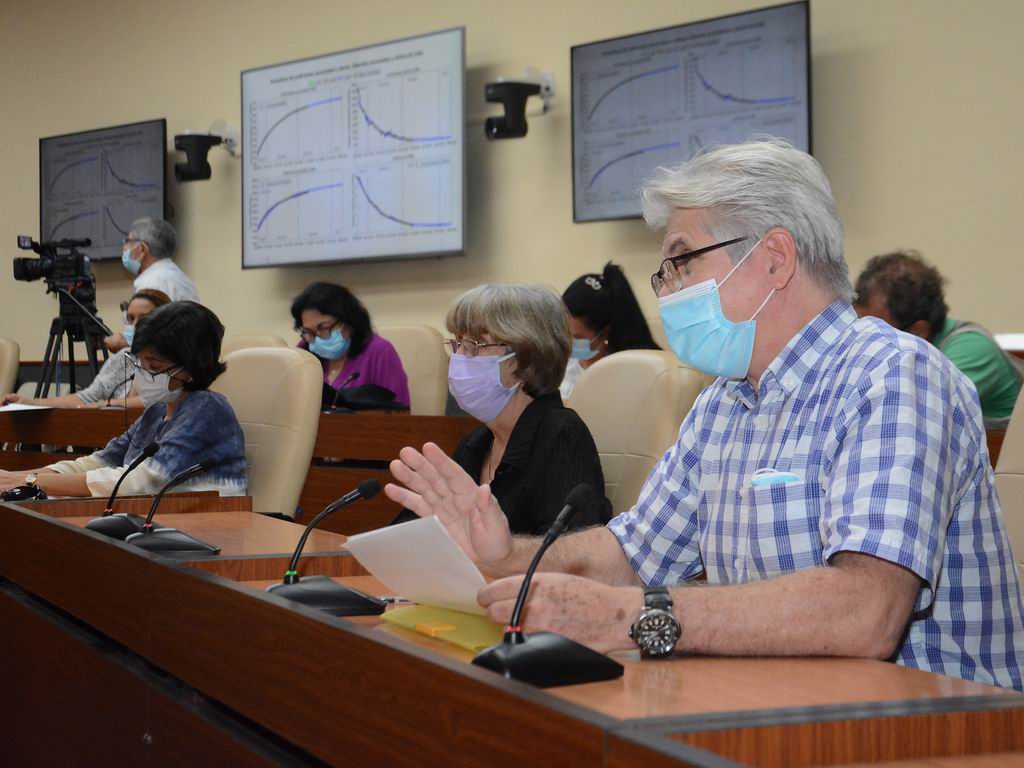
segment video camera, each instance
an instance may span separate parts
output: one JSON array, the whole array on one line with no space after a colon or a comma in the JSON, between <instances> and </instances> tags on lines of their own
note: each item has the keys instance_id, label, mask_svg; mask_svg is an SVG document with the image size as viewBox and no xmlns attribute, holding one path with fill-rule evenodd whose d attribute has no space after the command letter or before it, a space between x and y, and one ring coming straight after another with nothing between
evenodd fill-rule
<instances>
[{"instance_id":1,"label":"video camera","mask_svg":"<svg viewBox=\"0 0 1024 768\"><path fill-rule=\"evenodd\" d=\"M80 253L77 249L91 246L91 240L87 239L78 240L66 239L58 241L34 242L30 236L20 235L16 238L20 250L31 250L39 254L39 258L20 257L13 260L13 275L16 281L31 281L45 279L52 290L55 285L66 287L70 284L80 288L81 282L92 286L94 282L89 257Z\"/></svg>"}]
</instances>

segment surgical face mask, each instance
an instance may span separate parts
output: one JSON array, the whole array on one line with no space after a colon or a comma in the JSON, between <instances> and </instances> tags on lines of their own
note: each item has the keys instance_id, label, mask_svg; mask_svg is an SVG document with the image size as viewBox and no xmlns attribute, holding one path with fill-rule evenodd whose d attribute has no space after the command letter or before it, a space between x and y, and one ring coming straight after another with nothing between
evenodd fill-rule
<instances>
[{"instance_id":1,"label":"surgical face mask","mask_svg":"<svg viewBox=\"0 0 1024 768\"><path fill-rule=\"evenodd\" d=\"M342 336L340 329L335 328L328 339L323 339L318 336L314 337L313 341L309 343L308 348L312 353L322 358L330 360L337 360L346 354L350 346L350 340Z\"/></svg>"},{"instance_id":2,"label":"surgical face mask","mask_svg":"<svg viewBox=\"0 0 1024 768\"><path fill-rule=\"evenodd\" d=\"M574 338L570 358L583 361L588 360L593 358L600 353L601 349L591 349L592 339L582 339Z\"/></svg>"},{"instance_id":3,"label":"surgical face mask","mask_svg":"<svg viewBox=\"0 0 1024 768\"><path fill-rule=\"evenodd\" d=\"M755 319L774 293L773 288L750 319L743 322L734 322L726 319L721 305L720 288L759 244L759 239L719 284L711 279L683 289L673 294L659 298L659 310L669 343L673 351L681 361L702 372L727 378L741 378L747 375L752 355L756 328Z\"/></svg>"},{"instance_id":4,"label":"surgical face mask","mask_svg":"<svg viewBox=\"0 0 1024 768\"><path fill-rule=\"evenodd\" d=\"M521 385L517 384L510 388L503 385L500 378L500 365L502 361L512 358L515 352L500 356L477 355L472 357L456 354L451 356L449 363L449 391L464 411L480 421L487 422L493 421L501 412Z\"/></svg>"},{"instance_id":5,"label":"surgical face mask","mask_svg":"<svg viewBox=\"0 0 1024 768\"><path fill-rule=\"evenodd\" d=\"M133 259L131 255L133 249L129 248L125 248L122 252L122 263L126 270L135 275L139 275L141 268L141 262Z\"/></svg>"},{"instance_id":6,"label":"surgical face mask","mask_svg":"<svg viewBox=\"0 0 1024 768\"><path fill-rule=\"evenodd\" d=\"M123 328L122 334L129 348L131 347L133 341L135 330L135 325L125 324Z\"/></svg>"},{"instance_id":7,"label":"surgical face mask","mask_svg":"<svg viewBox=\"0 0 1024 768\"><path fill-rule=\"evenodd\" d=\"M177 401L185 390L182 388L173 390L169 389L171 377L169 372L155 375L151 377L144 373L135 373L135 383L139 395L146 407L159 403L171 403Z\"/></svg>"}]
</instances>

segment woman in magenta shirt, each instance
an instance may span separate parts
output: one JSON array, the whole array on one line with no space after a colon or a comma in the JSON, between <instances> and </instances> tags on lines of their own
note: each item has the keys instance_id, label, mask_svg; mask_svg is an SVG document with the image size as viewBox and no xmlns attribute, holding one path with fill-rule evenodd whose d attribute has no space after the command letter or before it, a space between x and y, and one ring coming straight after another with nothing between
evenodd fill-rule
<instances>
[{"instance_id":1,"label":"woman in magenta shirt","mask_svg":"<svg viewBox=\"0 0 1024 768\"><path fill-rule=\"evenodd\" d=\"M308 286L292 303L291 310L296 330L301 337L298 347L307 349L319 358L322 364L324 382L335 389L373 384L387 389L395 394L394 403L407 406L410 402L407 377L398 354L391 343L372 332L369 314L360 301L344 286L323 282L317 282Z\"/></svg>"}]
</instances>

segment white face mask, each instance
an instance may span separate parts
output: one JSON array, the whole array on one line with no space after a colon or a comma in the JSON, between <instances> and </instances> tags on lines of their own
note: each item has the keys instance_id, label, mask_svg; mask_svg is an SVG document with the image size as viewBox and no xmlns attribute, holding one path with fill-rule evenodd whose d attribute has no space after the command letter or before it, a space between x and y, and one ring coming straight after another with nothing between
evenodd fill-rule
<instances>
[{"instance_id":1,"label":"white face mask","mask_svg":"<svg viewBox=\"0 0 1024 768\"><path fill-rule=\"evenodd\" d=\"M135 381L139 396L146 407L159 403L171 403L177 401L184 391L183 387L173 390L169 390L170 378L170 373L162 373L154 376L151 382L149 376L136 374Z\"/></svg>"}]
</instances>

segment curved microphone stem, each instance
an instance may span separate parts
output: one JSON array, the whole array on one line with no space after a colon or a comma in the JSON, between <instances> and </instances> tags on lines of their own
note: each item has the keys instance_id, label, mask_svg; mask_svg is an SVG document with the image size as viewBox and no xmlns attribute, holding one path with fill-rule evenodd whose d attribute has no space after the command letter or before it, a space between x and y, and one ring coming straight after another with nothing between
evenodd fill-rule
<instances>
[{"instance_id":1,"label":"curved microphone stem","mask_svg":"<svg viewBox=\"0 0 1024 768\"><path fill-rule=\"evenodd\" d=\"M153 524L153 517L163 495L173 484L167 484L160 490L152 503L146 519L142 527L142 533L151 533Z\"/></svg>"},{"instance_id":2,"label":"curved microphone stem","mask_svg":"<svg viewBox=\"0 0 1024 768\"><path fill-rule=\"evenodd\" d=\"M380 489L380 484L375 478L361 482L357 488L328 505L324 510L311 520L305 529L298 543L283 580L283 584L296 584L299 580L297 566L306 542L311 532L323 519L351 503L361 498L369 499L378 493Z\"/></svg>"},{"instance_id":3,"label":"curved microphone stem","mask_svg":"<svg viewBox=\"0 0 1024 768\"><path fill-rule=\"evenodd\" d=\"M526 572L508 625L505 630L504 641L510 644L517 644L523 642L524 637L520 621L522 611L524 607L533 575L541 559L555 538L547 535L533 558Z\"/></svg>"},{"instance_id":4,"label":"curved microphone stem","mask_svg":"<svg viewBox=\"0 0 1024 768\"><path fill-rule=\"evenodd\" d=\"M129 473L133 471L146 459L156 454L159 449L159 444L155 441L146 445L141 453L126 469L118 479L108 499L104 512L102 516L107 517L111 515L113 511L113 503L118 493L120 486Z\"/></svg>"},{"instance_id":5,"label":"curved microphone stem","mask_svg":"<svg viewBox=\"0 0 1024 768\"><path fill-rule=\"evenodd\" d=\"M289 565L285 575L285 583L295 583L298 579L297 565L306 542L309 536L318 523L341 507L349 502L348 496L353 495L350 494L329 505L313 519L303 532Z\"/></svg>"},{"instance_id":6,"label":"curved microphone stem","mask_svg":"<svg viewBox=\"0 0 1024 768\"><path fill-rule=\"evenodd\" d=\"M142 533L150 534L154 528L152 522L157 508L164 494L169 490L192 478L209 470L218 464L217 460L209 459L204 460L183 471L173 478L160 489L153 502L143 526Z\"/></svg>"},{"instance_id":7,"label":"curved microphone stem","mask_svg":"<svg viewBox=\"0 0 1024 768\"><path fill-rule=\"evenodd\" d=\"M566 529L577 511L590 503L595 494L586 484L578 484L568 495L564 506L550 527L525 573L504 638L506 643L515 645L523 642L524 638L520 621L533 575L541 559L551 545Z\"/></svg>"}]
</instances>

